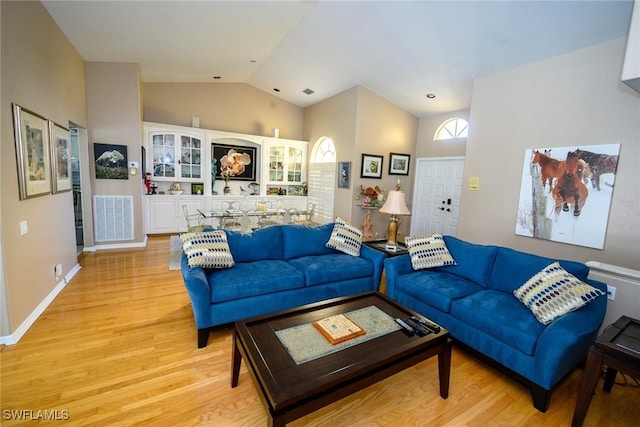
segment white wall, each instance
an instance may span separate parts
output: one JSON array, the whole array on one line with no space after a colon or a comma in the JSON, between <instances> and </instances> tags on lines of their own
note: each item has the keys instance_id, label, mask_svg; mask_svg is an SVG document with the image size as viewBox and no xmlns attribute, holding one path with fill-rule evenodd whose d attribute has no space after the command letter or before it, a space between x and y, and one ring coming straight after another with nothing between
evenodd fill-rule
<instances>
[{"instance_id":1,"label":"white wall","mask_svg":"<svg viewBox=\"0 0 640 427\"><path fill-rule=\"evenodd\" d=\"M640 269L640 227L638 220L640 205L640 95L620 80L625 48L625 38L614 40L474 80L470 118L471 131L467 143L464 183L472 175L480 178L480 191L463 191L459 231L459 237L473 242L498 244L551 257L570 259L584 262L592 260L634 269ZM524 153L526 148L621 143L621 149L604 250L593 249L515 235L515 224Z\"/></svg>"}]
</instances>

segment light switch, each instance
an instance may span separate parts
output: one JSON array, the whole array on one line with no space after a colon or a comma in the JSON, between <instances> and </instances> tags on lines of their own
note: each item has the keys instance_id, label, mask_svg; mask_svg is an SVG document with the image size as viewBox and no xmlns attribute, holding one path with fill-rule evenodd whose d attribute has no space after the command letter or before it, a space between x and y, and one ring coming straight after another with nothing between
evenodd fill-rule
<instances>
[{"instance_id":1,"label":"light switch","mask_svg":"<svg viewBox=\"0 0 640 427\"><path fill-rule=\"evenodd\" d=\"M23 235L27 234L28 230L28 228L27 221L21 221L19 224L20 228L20 232L22 236Z\"/></svg>"},{"instance_id":2,"label":"light switch","mask_svg":"<svg viewBox=\"0 0 640 427\"><path fill-rule=\"evenodd\" d=\"M473 191L477 191L479 188L479 177L470 177L468 181L468 189Z\"/></svg>"}]
</instances>

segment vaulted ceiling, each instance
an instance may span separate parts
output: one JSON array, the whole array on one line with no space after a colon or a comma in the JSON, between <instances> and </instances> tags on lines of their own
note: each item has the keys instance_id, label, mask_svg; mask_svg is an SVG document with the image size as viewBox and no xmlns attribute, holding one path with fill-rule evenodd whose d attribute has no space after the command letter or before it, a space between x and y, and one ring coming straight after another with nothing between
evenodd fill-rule
<instances>
[{"instance_id":1,"label":"vaulted ceiling","mask_svg":"<svg viewBox=\"0 0 640 427\"><path fill-rule=\"evenodd\" d=\"M580 1L214 1L46 1L42 3L86 61L131 62L140 64L143 82L244 82L302 107L311 105L357 85L362 85L419 117L470 107L472 79L627 35L633 4L632 0Z\"/></svg>"}]
</instances>

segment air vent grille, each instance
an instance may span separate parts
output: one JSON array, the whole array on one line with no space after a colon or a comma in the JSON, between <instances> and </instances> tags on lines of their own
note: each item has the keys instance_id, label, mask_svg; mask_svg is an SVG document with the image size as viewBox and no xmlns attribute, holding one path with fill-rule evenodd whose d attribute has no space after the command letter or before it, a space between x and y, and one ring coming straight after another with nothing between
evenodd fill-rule
<instances>
[{"instance_id":1,"label":"air vent grille","mask_svg":"<svg viewBox=\"0 0 640 427\"><path fill-rule=\"evenodd\" d=\"M94 196L94 210L96 234L95 242L126 240L134 240L133 203L133 196L101 196Z\"/></svg>"}]
</instances>

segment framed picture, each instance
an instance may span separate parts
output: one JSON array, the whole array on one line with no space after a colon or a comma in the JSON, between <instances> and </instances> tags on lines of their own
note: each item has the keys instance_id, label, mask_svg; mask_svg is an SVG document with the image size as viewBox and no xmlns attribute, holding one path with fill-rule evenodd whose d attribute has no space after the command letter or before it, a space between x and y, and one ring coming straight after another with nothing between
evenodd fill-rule
<instances>
[{"instance_id":1,"label":"framed picture","mask_svg":"<svg viewBox=\"0 0 640 427\"><path fill-rule=\"evenodd\" d=\"M16 104L13 104L14 132L18 172L19 200L45 195L51 193L51 172L48 121L43 117Z\"/></svg>"},{"instance_id":2,"label":"framed picture","mask_svg":"<svg viewBox=\"0 0 640 427\"><path fill-rule=\"evenodd\" d=\"M341 188L350 189L351 173L351 162L338 162L338 182L337 187Z\"/></svg>"},{"instance_id":3,"label":"framed picture","mask_svg":"<svg viewBox=\"0 0 640 427\"><path fill-rule=\"evenodd\" d=\"M94 143L95 172L97 179L128 179L127 145L108 144Z\"/></svg>"},{"instance_id":4,"label":"framed picture","mask_svg":"<svg viewBox=\"0 0 640 427\"><path fill-rule=\"evenodd\" d=\"M212 144L212 175L217 179L223 179L223 172L226 171L229 173L229 180L256 181L256 147L216 144Z\"/></svg>"},{"instance_id":5,"label":"framed picture","mask_svg":"<svg viewBox=\"0 0 640 427\"><path fill-rule=\"evenodd\" d=\"M409 171L410 155L407 154L391 153L390 154L389 175L408 175Z\"/></svg>"},{"instance_id":6,"label":"framed picture","mask_svg":"<svg viewBox=\"0 0 640 427\"><path fill-rule=\"evenodd\" d=\"M52 193L60 193L72 190L71 161L71 144L69 130L49 120L49 127L51 146Z\"/></svg>"},{"instance_id":7,"label":"framed picture","mask_svg":"<svg viewBox=\"0 0 640 427\"><path fill-rule=\"evenodd\" d=\"M603 250L607 233L620 153L620 144L598 144L596 145L570 145L558 147L533 147L525 150L522 163L522 172L515 233L519 235Z\"/></svg>"},{"instance_id":8,"label":"framed picture","mask_svg":"<svg viewBox=\"0 0 640 427\"><path fill-rule=\"evenodd\" d=\"M191 186L191 194L196 195L200 195L204 194L204 184L202 183L192 183Z\"/></svg>"},{"instance_id":9,"label":"framed picture","mask_svg":"<svg viewBox=\"0 0 640 427\"><path fill-rule=\"evenodd\" d=\"M362 154L362 161L361 178L382 178L383 156L380 156L368 154Z\"/></svg>"}]
</instances>

